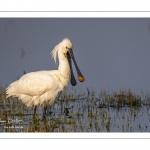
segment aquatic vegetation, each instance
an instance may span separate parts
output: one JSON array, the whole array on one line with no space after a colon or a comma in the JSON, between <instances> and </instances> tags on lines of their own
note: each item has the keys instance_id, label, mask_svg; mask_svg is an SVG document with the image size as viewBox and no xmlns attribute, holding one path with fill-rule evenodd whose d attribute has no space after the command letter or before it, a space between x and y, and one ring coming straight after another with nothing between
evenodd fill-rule
<instances>
[{"instance_id":1,"label":"aquatic vegetation","mask_svg":"<svg viewBox=\"0 0 150 150\"><path fill-rule=\"evenodd\" d=\"M42 109L38 108L36 116L33 117L33 107L27 107L19 100L15 98L10 98L6 99L5 90L1 86L0 91L0 131L3 132L149 132L150 130L149 122L150 118L149 110L150 108L150 98L148 93L141 92L141 95L134 94L130 89L128 90L121 89L118 91L108 91L105 89L100 91L98 94L94 91L88 88L86 93L81 90L72 89L71 92L66 88L55 102L54 104L48 107L47 115L46 119L42 119Z\"/></svg>"}]
</instances>

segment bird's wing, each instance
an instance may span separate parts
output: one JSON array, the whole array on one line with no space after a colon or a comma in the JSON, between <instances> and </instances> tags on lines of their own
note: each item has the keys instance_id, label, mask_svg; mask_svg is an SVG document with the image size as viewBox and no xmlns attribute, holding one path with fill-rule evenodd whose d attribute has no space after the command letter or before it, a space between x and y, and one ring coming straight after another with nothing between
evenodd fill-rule
<instances>
[{"instance_id":1,"label":"bird's wing","mask_svg":"<svg viewBox=\"0 0 150 150\"><path fill-rule=\"evenodd\" d=\"M26 74L20 78L20 79L16 81L15 88L16 92L24 94L31 95L29 96L41 95L46 92L52 89L53 90L57 89L59 86L57 77L54 74L53 76L53 72L49 73L49 74L44 71L41 71L37 72L33 72Z\"/></svg>"}]
</instances>

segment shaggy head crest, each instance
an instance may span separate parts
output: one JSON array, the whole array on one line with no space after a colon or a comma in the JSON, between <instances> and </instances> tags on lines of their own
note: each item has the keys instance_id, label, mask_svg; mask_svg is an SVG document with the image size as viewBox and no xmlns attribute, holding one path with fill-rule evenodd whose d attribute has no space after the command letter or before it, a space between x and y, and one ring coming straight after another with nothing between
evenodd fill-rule
<instances>
[{"instance_id":1,"label":"shaggy head crest","mask_svg":"<svg viewBox=\"0 0 150 150\"><path fill-rule=\"evenodd\" d=\"M65 47L67 44L68 47L72 47L72 43L71 42L68 38L64 38L59 44L57 44L51 52L52 57L54 60L56 64L57 54L58 56L58 51L60 48L60 47L64 45Z\"/></svg>"}]
</instances>

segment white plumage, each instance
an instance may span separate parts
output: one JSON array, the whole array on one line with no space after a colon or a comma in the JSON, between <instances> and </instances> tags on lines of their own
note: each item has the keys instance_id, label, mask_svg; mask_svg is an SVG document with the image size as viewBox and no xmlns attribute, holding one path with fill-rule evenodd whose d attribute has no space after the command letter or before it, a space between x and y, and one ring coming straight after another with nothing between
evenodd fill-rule
<instances>
[{"instance_id":1,"label":"white plumage","mask_svg":"<svg viewBox=\"0 0 150 150\"><path fill-rule=\"evenodd\" d=\"M30 107L33 106L40 106L44 107L52 104L57 96L64 88L64 87L68 85L71 75L71 83L73 86L77 83L76 82L72 71L71 64L68 63L71 62L71 58L75 61L72 50L72 44L70 40L66 38L61 42L57 45L54 48L51 53L53 58L54 58L55 62L56 62L57 55L59 60L59 65L58 70L44 71L40 71L28 73L24 75L18 80L10 84L8 88L6 90L7 98L10 97L18 97L18 99L22 100L23 103ZM76 70L77 68L78 78L80 82L84 81L84 78L75 63Z\"/></svg>"}]
</instances>

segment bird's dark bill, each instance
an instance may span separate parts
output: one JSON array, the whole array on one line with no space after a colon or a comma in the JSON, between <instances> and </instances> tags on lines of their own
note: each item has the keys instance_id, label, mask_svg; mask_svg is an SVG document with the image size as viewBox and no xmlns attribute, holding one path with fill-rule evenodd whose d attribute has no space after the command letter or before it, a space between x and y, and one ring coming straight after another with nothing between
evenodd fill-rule
<instances>
[{"instance_id":1,"label":"bird's dark bill","mask_svg":"<svg viewBox=\"0 0 150 150\"><path fill-rule=\"evenodd\" d=\"M68 54L67 57L68 55L68 60L70 68L71 76L71 85L74 86L77 84L76 81L75 77L74 76L73 70L72 69L72 65L71 58Z\"/></svg>"},{"instance_id":2,"label":"bird's dark bill","mask_svg":"<svg viewBox=\"0 0 150 150\"><path fill-rule=\"evenodd\" d=\"M74 82L74 79L76 83L76 81L74 77L72 68L71 59L71 57L73 61L78 75L78 79L81 83L82 82L85 80L79 69L75 59L74 56L72 49L70 49L67 53L68 60L70 67L72 76L71 74L72 77L71 78L72 81L70 82ZM75 85L76 85L76 84L75 83Z\"/></svg>"}]
</instances>

